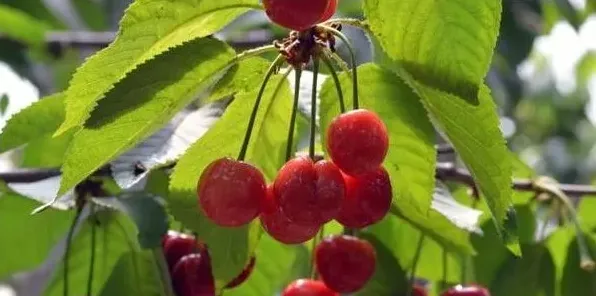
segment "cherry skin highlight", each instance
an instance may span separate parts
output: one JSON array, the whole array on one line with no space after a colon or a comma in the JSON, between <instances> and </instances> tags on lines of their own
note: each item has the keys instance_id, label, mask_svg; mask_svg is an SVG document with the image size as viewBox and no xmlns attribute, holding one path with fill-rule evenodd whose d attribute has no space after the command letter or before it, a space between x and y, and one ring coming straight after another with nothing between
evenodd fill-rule
<instances>
[{"instance_id":1,"label":"cherry skin highlight","mask_svg":"<svg viewBox=\"0 0 596 296\"><path fill-rule=\"evenodd\" d=\"M170 270L174 267L177 262L183 257L190 254L200 252L201 250L197 241L194 237L189 235L183 234L178 234L174 235L168 235L165 240L163 247L163 252Z\"/></svg>"},{"instance_id":2,"label":"cherry skin highlight","mask_svg":"<svg viewBox=\"0 0 596 296\"><path fill-rule=\"evenodd\" d=\"M216 224L225 227L236 227L244 225L250 222L260 214L260 206L266 195L266 186L263 174L255 167L247 163L228 158L223 158L215 161L208 166L203 172L199 180L197 191L200 205L206 216Z\"/></svg>"},{"instance_id":3,"label":"cherry skin highlight","mask_svg":"<svg viewBox=\"0 0 596 296\"><path fill-rule=\"evenodd\" d=\"M326 10L325 11L323 15L319 21L319 23L324 22L330 19L335 13L337 9L338 1L339 0L330 0Z\"/></svg>"},{"instance_id":4,"label":"cherry skin highlight","mask_svg":"<svg viewBox=\"0 0 596 296\"><path fill-rule=\"evenodd\" d=\"M458 285L447 290L442 293L441 296L490 296L490 292L485 288L477 285L464 286Z\"/></svg>"},{"instance_id":5,"label":"cherry skin highlight","mask_svg":"<svg viewBox=\"0 0 596 296\"><path fill-rule=\"evenodd\" d=\"M204 255L206 253L197 253L184 256L180 260L174 267L171 275L173 288L178 296L215 296L214 280L211 271L211 267L209 257Z\"/></svg>"},{"instance_id":6,"label":"cherry skin highlight","mask_svg":"<svg viewBox=\"0 0 596 296\"><path fill-rule=\"evenodd\" d=\"M294 0L263 0L263 4L267 15L274 23L292 30L303 31L317 24L328 10L330 0L302 0L298 1Z\"/></svg>"},{"instance_id":7,"label":"cherry skin highlight","mask_svg":"<svg viewBox=\"0 0 596 296\"><path fill-rule=\"evenodd\" d=\"M325 238L315 249L315 262L317 270L323 282L330 288L335 291L342 293L351 293L360 290L368 282L375 272L376 260L376 253L373 247L369 242L355 237L343 235L344 236L333 236Z\"/></svg>"},{"instance_id":8,"label":"cherry skin highlight","mask_svg":"<svg viewBox=\"0 0 596 296\"><path fill-rule=\"evenodd\" d=\"M248 264L239 275L226 285L226 288L233 288L238 286L245 282L247 279L251 274L254 268L256 262L256 258L252 256Z\"/></svg>"},{"instance_id":9,"label":"cherry skin highlight","mask_svg":"<svg viewBox=\"0 0 596 296\"><path fill-rule=\"evenodd\" d=\"M339 296L339 293L336 292L327 287L323 282L307 279L300 279L293 282L285 288L281 295L282 296Z\"/></svg>"},{"instance_id":10,"label":"cherry skin highlight","mask_svg":"<svg viewBox=\"0 0 596 296\"><path fill-rule=\"evenodd\" d=\"M375 113L371 111L362 109L356 109L340 115L333 119L328 128L327 133L327 149L332 160L343 172L349 175L355 176L374 171L383 163L388 150L389 139L387 129L380 117Z\"/></svg>"},{"instance_id":11,"label":"cherry skin highlight","mask_svg":"<svg viewBox=\"0 0 596 296\"><path fill-rule=\"evenodd\" d=\"M386 170L382 167L373 172L356 177L354 177L344 174L344 178L346 186L346 197L336 220L346 227L355 228L362 228L374 224L383 219L390 209L392 198L392 189L390 179Z\"/></svg>"},{"instance_id":12,"label":"cherry skin highlight","mask_svg":"<svg viewBox=\"0 0 596 296\"><path fill-rule=\"evenodd\" d=\"M345 194L345 185L341 172L333 163L323 160L314 164L310 158L306 157L297 157L287 162L280 170L274 184L274 196L277 200L278 205L289 220L297 224L309 226L316 225L320 225L329 221L336 217L344 200Z\"/></svg>"},{"instance_id":13,"label":"cherry skin highlight","mask_svg":"<svg viewBox=\"0 0 596 296\"><path fill-rule=\"evenodd\" d=\"M267 199L263 208L263 211L260 216L261 223L265 231L276 240L285 244L299 244L307 241L311 239L316 235L320 228L319 224L307 225L299 225L289 220L283 213L277 203L274 194L272 186L269 186L267 192L268 192Z\"/></svg>"}]
</instances>

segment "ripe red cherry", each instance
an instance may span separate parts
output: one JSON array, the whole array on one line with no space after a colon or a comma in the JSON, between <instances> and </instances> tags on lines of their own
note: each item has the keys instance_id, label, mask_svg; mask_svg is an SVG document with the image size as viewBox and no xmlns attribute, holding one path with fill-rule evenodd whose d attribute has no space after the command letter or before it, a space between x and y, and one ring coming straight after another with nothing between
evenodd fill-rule
<instances>
[{"instance_id":1,"label":"ripe red cherry","mask_svg":"<svg viewBox=\"0 0 596 296\"><path fill-rule=\"evenodd\" d=\"M252 256L248 264L240 274L229 283L226 286L226 288L232 288L236 287L245 282L248 277L249 277L253 270L256 262L256 258Z\"/></svg>"},{"instance_id":2,"label":"ripe red cherry","mask_svg":"<svg viewBox=\"0 0 596 296\"><path fill-rule=\"evenodd\" d=\"M322 282L308 279L300 279L293 282L285 288L281 295L282 296L338 296L340 294L330 289Z\"/></svg>"},{"instance_id":3,"label":"ripe red cherry","mask_svg":"<svg viewBox=\"0 0 596 296\"><path fill-rule=\"evenodd\" d=\"M464 286L458 285L447 290L442 293L441 296L490 296L490 292L485 288L477 285Z\"/></svg>"},{"instance_id":4,"label":"ripe red cherry","mask_svg":"<svg viewBox=\"0 0 596 296\"><path fill-rule=\"evenodd\" d=\"M362 109L357 109L340 115L333 120L330 125L327 132L327 148L332 160L344 173L355 176L376 170L382 163L387 153L389 140L386 126L378 115L371 111Z\"/></svg>"},{"instance_id":5,"label":"ripe red cherry","mask_svg":"<svg viewBox=\"0 0 596 296\"><path fill-rule=\"evenodd\" d=\"M326 11L329 5L329 0L302 0L298 1L294 0L263 0L263 4L267 15L274 23L290 29L300 31L308 29L317 23L322 17Z\"/></svg>"},{"instance_id":6,"label":"ripe red cherry","mask_svg":"<svg viewBox=\"0 0 596 296\"><path fill-rule=\"evenodd\" d=\"M330 0L326 10L325 11L323 15L319 21L319 23L324 22L330 19L335 13L337 9L338 1L339 0Z\"/></svg>"},{"instance_id":7,"label":"ripe red cherry","mask_svg":"<svg viewBox=\"0 0 596 296\"><path fill-rule=\"evenodd\" d=\"M299 225L289 220L283 213L278 205L274 195L272 186L268 186L268 196L260 216L261 223L265 231L272 237L278 241L287 244L299 244L307 241L314 237L320 229L320 225L316 224L310 225Z\"/></svg>"},{"instance_id":8,"label":"ripe red cherry","mask_svg":"<svg viewBox=\"0 0 596 296\"><path fill-rule=\"evenodd\" d=\"M297 224L304 225L320 225L329 221L337 216L345 196L345 185L341 172L333 163L323 160L314 164L310 158L306 157L297 157L287 162L280 170L274 184L274 195L283 213L287 216L289 220Z\"/></svg>"},{"instance_id":9,"label":"ripe red cherry","mask_svg":"<svg viewBox=\"0 0 596 296\"><path fill-rule=\"evenodd\" d=\"M315 249L315 261L317 270L322 280L327 286L335 291L342 293L349 293L354 292L362 288L374 274L376 263L376 254L372 245L366 241L355 237L343 235L345 236L333 236L325 238Z\"/></svg>"},{"instance_id":10,"label":"ripe red cherry","mask_svg":"<svg viewBox=\"0 0 596 296\"><path fill-rule=\"evenodd\" d=\"M173 288L178 296L215 296L214 281L211 271L211 267L209 257L204 254L206 253L196 253L187 255L181 258L179 262L175 265L171 275Z\"/></svg>"},{"instance_id":11,"label":"ripe red cherry","mask_svg":"<svg viewBox=\"0 0 596 296\"><path fill-rule=\"evenodd\" d=\"M346 186L346 197L339 214L336 220L346 227L355 228L362 228L374 224L383 219L390 209L392 198L392 189L389 176L385 169L382 167L373 172L356 177L343 174Z\"/></svg>"},{"instance_id":12,"label":"ripe red cherry","mask_svg":"<svg viewBox=\"0 0 596 296\"><path fill-rule=\"evenodd\" d=\"M172 235L168 234L165 240L163 247L163 251L167 262L170 269L171 270L178 261L183 257L189 254L200 252L201 250L197 241L194 237L189 235L183 234L176 234Z\"/></svg>"},{"instance_id":13,"label":"ripe red cherry","mask_svg":"<svg viewBox=\"0 0 596 296\"><path fill-rule=\"evenodd\" d=\"M211 219L215 224L225 227L234 227L241 226L248 223L260 214L260 206L266 194L266 185L264 177L258 169L249 164L229 158L223 158L215 161L208 166L203 172L200 178L197 190L200 205L207 217Z\"/></svg>"},{"instance_id":14,"label":"ripe red cherry","mask_svg":"<svg viewBox=\"0 0 596 296\"><path fill-rule=\"evenodd\" d=\"M427 290L423 287L418 285L414 285L412 289L412 296L428 296Z\"/></svg>"}]
</instances>

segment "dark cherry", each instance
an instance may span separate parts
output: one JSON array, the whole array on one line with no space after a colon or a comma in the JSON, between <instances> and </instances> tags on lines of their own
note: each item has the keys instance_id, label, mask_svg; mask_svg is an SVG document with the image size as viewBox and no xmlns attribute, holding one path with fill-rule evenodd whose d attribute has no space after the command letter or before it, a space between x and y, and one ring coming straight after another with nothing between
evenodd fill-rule
<instances>
[{"instance_id":1,"label":"dark cherry","mask_svg":"<svg viewBox=\"0 0 596 296\"><path fill-rule=\"evenodd\" d=\"M373 224L383 219L390 209L392 198L392 189L390 179L386 170L380 166L376 171L355 177L344 174L344 178L346 186L346 197L336 220L346 227L355 228L362 228Z\"/></svg>"},{"instance_id":2,"label":"dark cherry","mask_svg":"<svg viewBox=\"0 0 596 296\"><path fill-rule=\"evenodd\" d=\"M184 234L176 234L170 235L168 234L163 246L163 251L167 262L170 269L171 270L178 261L183 257L189 254L196 253L201 251L199 244L196 239L192 236Z\"/></svg>"},{"instance_id":3,"label":"dark cherry","mask_svg":"<svg viewBox=\"0 0 596 296\"><path fill-rule=\"evenodd\" d=\"M245 282L252 272L254 268L256 262L256 258L255 257L251 257L249 262L247 265L240 274L229 283L226 286L226 288L233 288L238 286Z\"/></svg>"},{"instance_id":4,"label":"dark cherry","mask_svg":"<svg viewBox=\"0 0 596 296\"><path fill-rule=\"evenodd\" d=\"M309 157L297 157L287 162L280 170L274 184L274 195L282 211L289 220L297 224L310 226L315 225L320 225L329 221L336 217L339 211L345 197L345 184L340 170L331 162L324 160L319 161L315 164Z\"/></svg>"},{"instance_id":5,"label":"dark cherry","mask_svg":"<svg viewBox=\"0 0 596 296\"><path fill-rule=\"evenodd\" d=\"M419 285L414 285L412 289L412 296L428 296L428 294L427 290L423 287Z\"/></svg>"},{"instance_id":6,"label":"dark cherry","mask_svg":"<svg viewBox=\"0 0 596 296\"><path fill-rule=\"evenodd\" d=\"M265 231L276 240L285 244L298 244L308 241L316 235L320 228L319 224L313 225L299 225L289 220L281 210L274 195L272 186L269 186L267 192L269 194L263 207L263 211L260 216L261 223Z\"/></svg>"},{"instance_id":7,"label":"dark cherry","mask_svg":"<svg viewBox=\"0 0 596 296\"><path fill-rule=\"evenodd\" d=\"M244 225L250 222L260 214L260 206L266 194L266 184L263 174L255 167L247 163L228 158L223 158L215 161L208 166L203 172L198 183L197 192L199 199L199 203L207 217L219 226L228 227L235 227Z\"/></svg>"},{"instance_id":8,"label":"dark cherry","mask_svg":"<svg viewBox=\"0 0 596 296\"><path fill-rule=\"evenodd\" d=\"M289 29L300 31L307 29L318 23L327 12L328 10L330 0L302 0L298 1L294 0L263 0L263 4L267 15L274 23Z\"/></svg>"},{"instance_id":9,"label":"dark cherry","mask_svg":"<svg viewBox=\"0 0 596 296\"><path fill-rule=\"evenodd\" d=\"M327 287L323 282L307 279L300 279L293 282L285 288L281 295L282 296L339 296L339 293L336 292Z\"/></svg>"},{"instance_id":10,"label":"dark cherry","mask_svg":"<svg viewBox=\"0 0 596 296\"><path fill-rule=\"evenodd\" d=\"M466 286L458 285L456 286L451 288L445 291L440 295L443 296L490 296L490 292L485 288L481 286L477 285L472 285Z\"/></svg>"},{"instance_id":11,"label":"dark cherry","mask_svg":"<svg viewBox=\"0 0 596 296\"><path fill-rule=\"evenodd\" d=\"M372 245L367 241L351 236L343 235L341 236L331 236L324 239L315 249L315 262L317 271L324 283L333 290L342 293L351 293L360 290L369 280L373 275L375 271L376 261L376 253Z\"/></svg>"},{"instance_id":12,"label":"dark cherry","mask_svg":"<svg viewBox=\"0 0 596 296\"><path fill-rule=\"evenodd\" d=\"M328 128L327 133L327 149L332 160L344 173L354 176L377 170L383 162L388 150L389 139L387 129L380 117L375 113L371 111L363 109L356 109L340 115L333 119Z\"/></svg>"},{"instance_id":13,"label":"dark cherry","mask_svg":"<svg viewBox=\"0 0 596 296\"><path fill-rule=\"evenodd\" d=\"M323 15L319 21L319 23L324 22L330 19L335 13L337 9L338 1L339 0L330 0L326 10L325 11Z\"/></svg>"},{"instance_id":14,"label":"dark cherry","mask_svg":"<svg viewBox=\"0 0 596 296\"><path fill-rule=\"evenodd\" d=\"M214 280L211 271L211 266L209 257L204 253L197 253L183 256L174 267L171 275L173 288L178 296L215 296Z\"/></svg>"}]
</instances>

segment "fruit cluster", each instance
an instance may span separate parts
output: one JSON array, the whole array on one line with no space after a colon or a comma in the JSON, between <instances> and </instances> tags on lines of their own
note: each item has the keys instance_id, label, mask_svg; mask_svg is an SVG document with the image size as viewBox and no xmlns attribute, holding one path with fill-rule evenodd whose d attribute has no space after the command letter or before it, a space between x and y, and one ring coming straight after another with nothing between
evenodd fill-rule
<instances>
[{"instance_id":1,"label":"fruit cluster","mask_svg":"<svg viewBox=\"0 0 596 296\"><path fill-rule=\"evenodd\" d=\"M206 246L194 237L190 235L169 231L162 241L162 247L171 277L172 285L175 291L178 296L215 296L214 280L212 274L209 254ZM234 279L227 284L225 288L233 288L243 283L250 276L255 264L255 257L252 257L250 261L243 271Z\"/></svg>"},{"instance_id":2,"label":"fruit cluster","mask_svg":"<svg viewBox=\"0 0 596 296\"><path fill-rule=\"evenodd\" d=\"M362 228L380 221L388 212L391 204L392 190L389 175L382 165L388 150L388 136L386 127L380 118L373 112L361 108L340 115L331 122L326 137L327 148L331 160L322 160L315 162L310 157L297 157L288 161L280 170L272 185L267 186L263 174L255 167L247 163L228 158L219 159L210 164L203 172L199 180L197 190L200 206L208 218L218 225L225 227L236 227L249 223L260 214L260 220L265 231L275 239L286 244L296 244L305 242L314 237L322 225L334 219L348 228Z\"/></svg>"},{"instance_id":3,"label":"fruit cluster","mask_svg":"<svg viewBox=\"0 0 596 296\"><path fill-rule=\"evenodd\" d=\"M274 23L292 30L301 31L305 30L319 23L326 21L332 17L337 8L338 0L303 0L299 1L293 0L264 0L263 3L267 15Z\"/></svg>"}]
</instances>

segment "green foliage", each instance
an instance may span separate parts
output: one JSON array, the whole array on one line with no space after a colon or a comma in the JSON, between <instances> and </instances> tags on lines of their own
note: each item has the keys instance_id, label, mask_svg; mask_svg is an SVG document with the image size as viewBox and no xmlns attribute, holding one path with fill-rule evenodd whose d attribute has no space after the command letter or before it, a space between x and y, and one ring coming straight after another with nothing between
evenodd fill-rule
<instances>
[{"instance_id":1,"label":"green foliage","mask_svg":"<svg viewBox=\"0 0 596 296\"><path fill-rule=\"evenodd\" d=\"M117 87L111 91L93 113L83 129L76 134L67 152L62 170L63 175L60 193L66 192L103 165L134 146L139 142L159 129L192 100L196 94L207 89L213 82L213 76L225 69L234 58L234 52L223 43L213 39L200 39L188 43L165 54L138 68L136 72L121 81Z\"/></svg>"},{"instance_id":2,"label":"green foliage","mask_svg":"<svg viewBox=\"0 0 596 296\"><path fill-rule=\"evenodd\" d=\"M580 255L577 240L575 239L570 242L568 249L566 250L567 256L563 271L563 275L561 281L561 296L584 295L592 295L596 294L596 273L584 270L580 266ZM588 246L590 249L589 251L592 258L596 257L596 242L594 236L587 236Z\"/></svg>"},{"instance_id":3,"label":"green foliage","mask_svg":"<svg viewBox=\"0 0 596 296\"><path fill-rule=\"evenodd\" d=\"M75 73L69 87L65 92L67 111L65 121L56 133L60 134L69 129L81 126L87 119L99 100L119 82L141 65L161 54L190 41L207 36L217 31L239 15L251 8L259 8L258 0L228 0L212 1L202 0L164 1L140 0L133 3L127 10L121 22L118 37L109 47L99 52L88 60Z\"/></svg>"},{"instance_id":4,"label":"green foliage","mask_svg":"<svg viewBox=\"0 0 596 296\"><path fill-rule=\"evenodd\" d=\"M0 96L0 115L4 115L5 114L9 103L9 99L8 95L4 94Z\"/></svg>"},{"instance_id":5,"label":"green foliage","mask_svg":"<svg viewBox=\"0 0 596 296\"><path fill-rule=\"evenodd\" d=\"M376 237L368 234L364 234L363 237L373 245L376 253L377 261L375 273L369 282L367 282L366 286L355 294L364 296L369 295L401 295L407 291L408 283L406 273L396 258L393 248L394 246L386 244Z\"/></svg>"},{"instance_id":6,"label":"green foliage","mask_svg":"<svg viewBox=\"0 0 596 296\"><path fill-rule=\"evenodd\" d=\"M0 18L3 22L0 22L0 33L4 34L14 39L22 42L34 47L39 47L44 43L45 32L47 28L45 24L20 10L11 7L0 3Z\"/></svg>"},{"instance_id":7,"label":"green foliage","mask_svg":"<svg viewBox=\"0 0 596 296\"><path fill-rule=\"evenodd\" d=\"M242 61L232 67L213 88L206 102L212 102L240 92L240 93L252 90L257 85L261 83L269 67L270 61L262 58L258 58L254 58Z\"/></svg>"},{"instance_id":8,"label":"green foliage","mask_svg":"<svg viewBox=\"0 0 596 296\"><path fill-rule=\"evenodd\" d=\"M219 121L200 139L188 149L186 154L179 160L171 177L169 203L169 208L176 219L197 233L210 247L214 276L219 287L224 285L238 274L248 261L249 256L256 248L261 230L257 223L238 228L224 228L216 226L203 215L197 205L196 186L201 173L208 164L221 157L236 157L240 150L247 124L247 119L257 96L258 88L250 92L238 94ZM270 181L285 161L285 145L289 123L288 111L292 103L292 95L287 80L278 76L272 79L266 88L256 120L246 160L261 169ZM278 92L276 90L280 79L284 79Z\"/></svg>"},{"instance_id":9,"label":"green foliage","mask_svg":"<svg viewBox=\"0 0 596 296\"><path fill-rule=\"evenodd\" d=\"M166 295L164 285L161 279L158 270L157 263L154 257L154 253L148 249L144 251L132 251L121 256L116 265L111 275L105 285L100 295L104 296L119 295L138 295L155 296Z\"/></svg>"},{"instance_id":10,"label":"green foliage","mask_svg":"<svg viewBox=\"0 0 596 296\"><path fill-rule=\"evenodd\" d=\"M398 61L412 76L415 80L448 93L453 93L471 102L478 103L479 90L490 64L498 33L501 15L501 0L471 1L460 0L454 1L414 0L365 0L364 11L373 33L378 38L383 49L391 59Z\"/></svg>"},{"instance_id":11,"label":"green foliage","mask_svg":"<svg viewBox=\"0 0 596 296\"><path fill-rule=\"evenodd\" d=\"M73 0L72 3L81 17L85 22L90 29L95 30L102 30L106 29L107 25L106 19L107 15L103 13L99 13L103 10L102 7L102 3L97 2L92 0Z\"/></svg>"}]
</instances>

